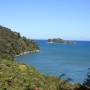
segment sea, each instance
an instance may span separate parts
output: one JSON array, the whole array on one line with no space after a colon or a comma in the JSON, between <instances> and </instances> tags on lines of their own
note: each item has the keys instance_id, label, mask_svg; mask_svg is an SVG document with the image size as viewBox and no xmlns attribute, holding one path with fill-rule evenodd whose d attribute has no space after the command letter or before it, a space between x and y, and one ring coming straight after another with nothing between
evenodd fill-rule
<instances>
[{"instance_id":1,"label":"sea","mask_svg":"<svg viewBox=\"0 0 90 90\"><path fill-rule=\"evenodd\" d=\"M47 76L53 76L58 77L62 76L60 77L65 80L70 79L70 82L75 83L83 83L87 77L87 73L89 73L90 67L90 42L88 41L74 41L77 43L73 44L49 44L47 40L36 40L36 42L39 46L40 48L40 52L36 53L28 54L20 56L17 56L16 59L18 62L24 63L30 65L32 65L34 67L43 74Z\"/></svg>"}]
</instances>

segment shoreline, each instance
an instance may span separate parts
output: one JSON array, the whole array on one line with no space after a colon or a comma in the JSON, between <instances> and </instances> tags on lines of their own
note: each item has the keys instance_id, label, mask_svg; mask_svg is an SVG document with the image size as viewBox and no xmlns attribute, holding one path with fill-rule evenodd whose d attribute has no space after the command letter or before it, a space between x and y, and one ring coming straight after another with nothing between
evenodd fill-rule
<instances>
[{"instance_id":1,"label":"shoreline","mask_svg":"<svg viewBox=\"0 0 90 90\"><path fill-rule=\"evenodd\" d=\"M19 55L15 55L17 56L15 57L25 55L31 53L37 53L41 51L39 50L36 50L32 51L28 51L21 53Z\"/></svg>"}]
</instances>

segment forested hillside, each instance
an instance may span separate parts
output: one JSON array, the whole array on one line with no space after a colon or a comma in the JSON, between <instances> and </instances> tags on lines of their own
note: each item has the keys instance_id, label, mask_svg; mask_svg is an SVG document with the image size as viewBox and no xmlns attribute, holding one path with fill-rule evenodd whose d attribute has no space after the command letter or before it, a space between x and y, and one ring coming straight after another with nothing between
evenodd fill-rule
<instances>
[{"instance_id":1,"label":"forested hillside","mask_svg":"<svg viewBox=\"0 0 90 90\"><path fill-rule=\"evenodd\" d=\"M11 29L1 26L0 27L0 57L4 58L8 57L6 58L12 58L16 56L14 55L18 55L24 52L30 51L34 51L39 49L39 48L33 40L28 39L25 37L21 37L21 35L19 33L11 31Z\"/></svg>"}]
</instances>

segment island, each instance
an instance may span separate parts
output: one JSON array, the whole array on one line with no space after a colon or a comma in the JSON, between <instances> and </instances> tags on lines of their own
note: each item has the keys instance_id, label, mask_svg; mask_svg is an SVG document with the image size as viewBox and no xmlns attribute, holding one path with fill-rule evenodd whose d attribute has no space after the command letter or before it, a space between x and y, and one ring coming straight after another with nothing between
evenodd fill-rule
<instances>
[{"instance_id":1,"label":"island","mask_svg":"<svg viewBox=\"0 0 90 90\"><path fill-rule=\"evenodd\" d=\"M75 44L77 42L74 41L61 39L62 38L55 38L53 39L48 39L48 43L53 44L53 43L62 44Z\"/></svg>"}]
</instances>

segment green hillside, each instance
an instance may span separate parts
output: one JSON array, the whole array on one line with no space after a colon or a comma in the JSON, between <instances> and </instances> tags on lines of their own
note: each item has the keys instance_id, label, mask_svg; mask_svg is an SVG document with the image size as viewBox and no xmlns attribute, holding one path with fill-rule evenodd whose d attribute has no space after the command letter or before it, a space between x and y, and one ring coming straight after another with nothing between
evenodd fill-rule
<instances>
[{"instance_id":1,"label":"green hillside","mask_svg":"<svg viewBox=\"0 0 90 90\"><path fill-rule=\"evenodd\" d=\"M33 40L28 39L25 37L21 37L21 35L19 33L11 31L11 29L1 26L0 27L0 57L4 58L8 57L6 58L11 58L15 57L15 56L20 54L24 52L30 51L34 51L39 49L39 48Z\"/></svg>"},{"instance_id":2,"label":"green hillside","mask_svg":"<svg viewBox=\"0 0 90 90\"><path fill-rule=\"evenodd\" d=\"M16 61L13 61L5 59L0 59L0 90L73 90L77 87L80 87L77 85L69 84L69 83L64 81L60 79L55 77L52 77L48 76L50 77L45 76L39 72L34 68L31 66L26 65L21 63L17 63Z\"/></svg>"}]
</instances>

